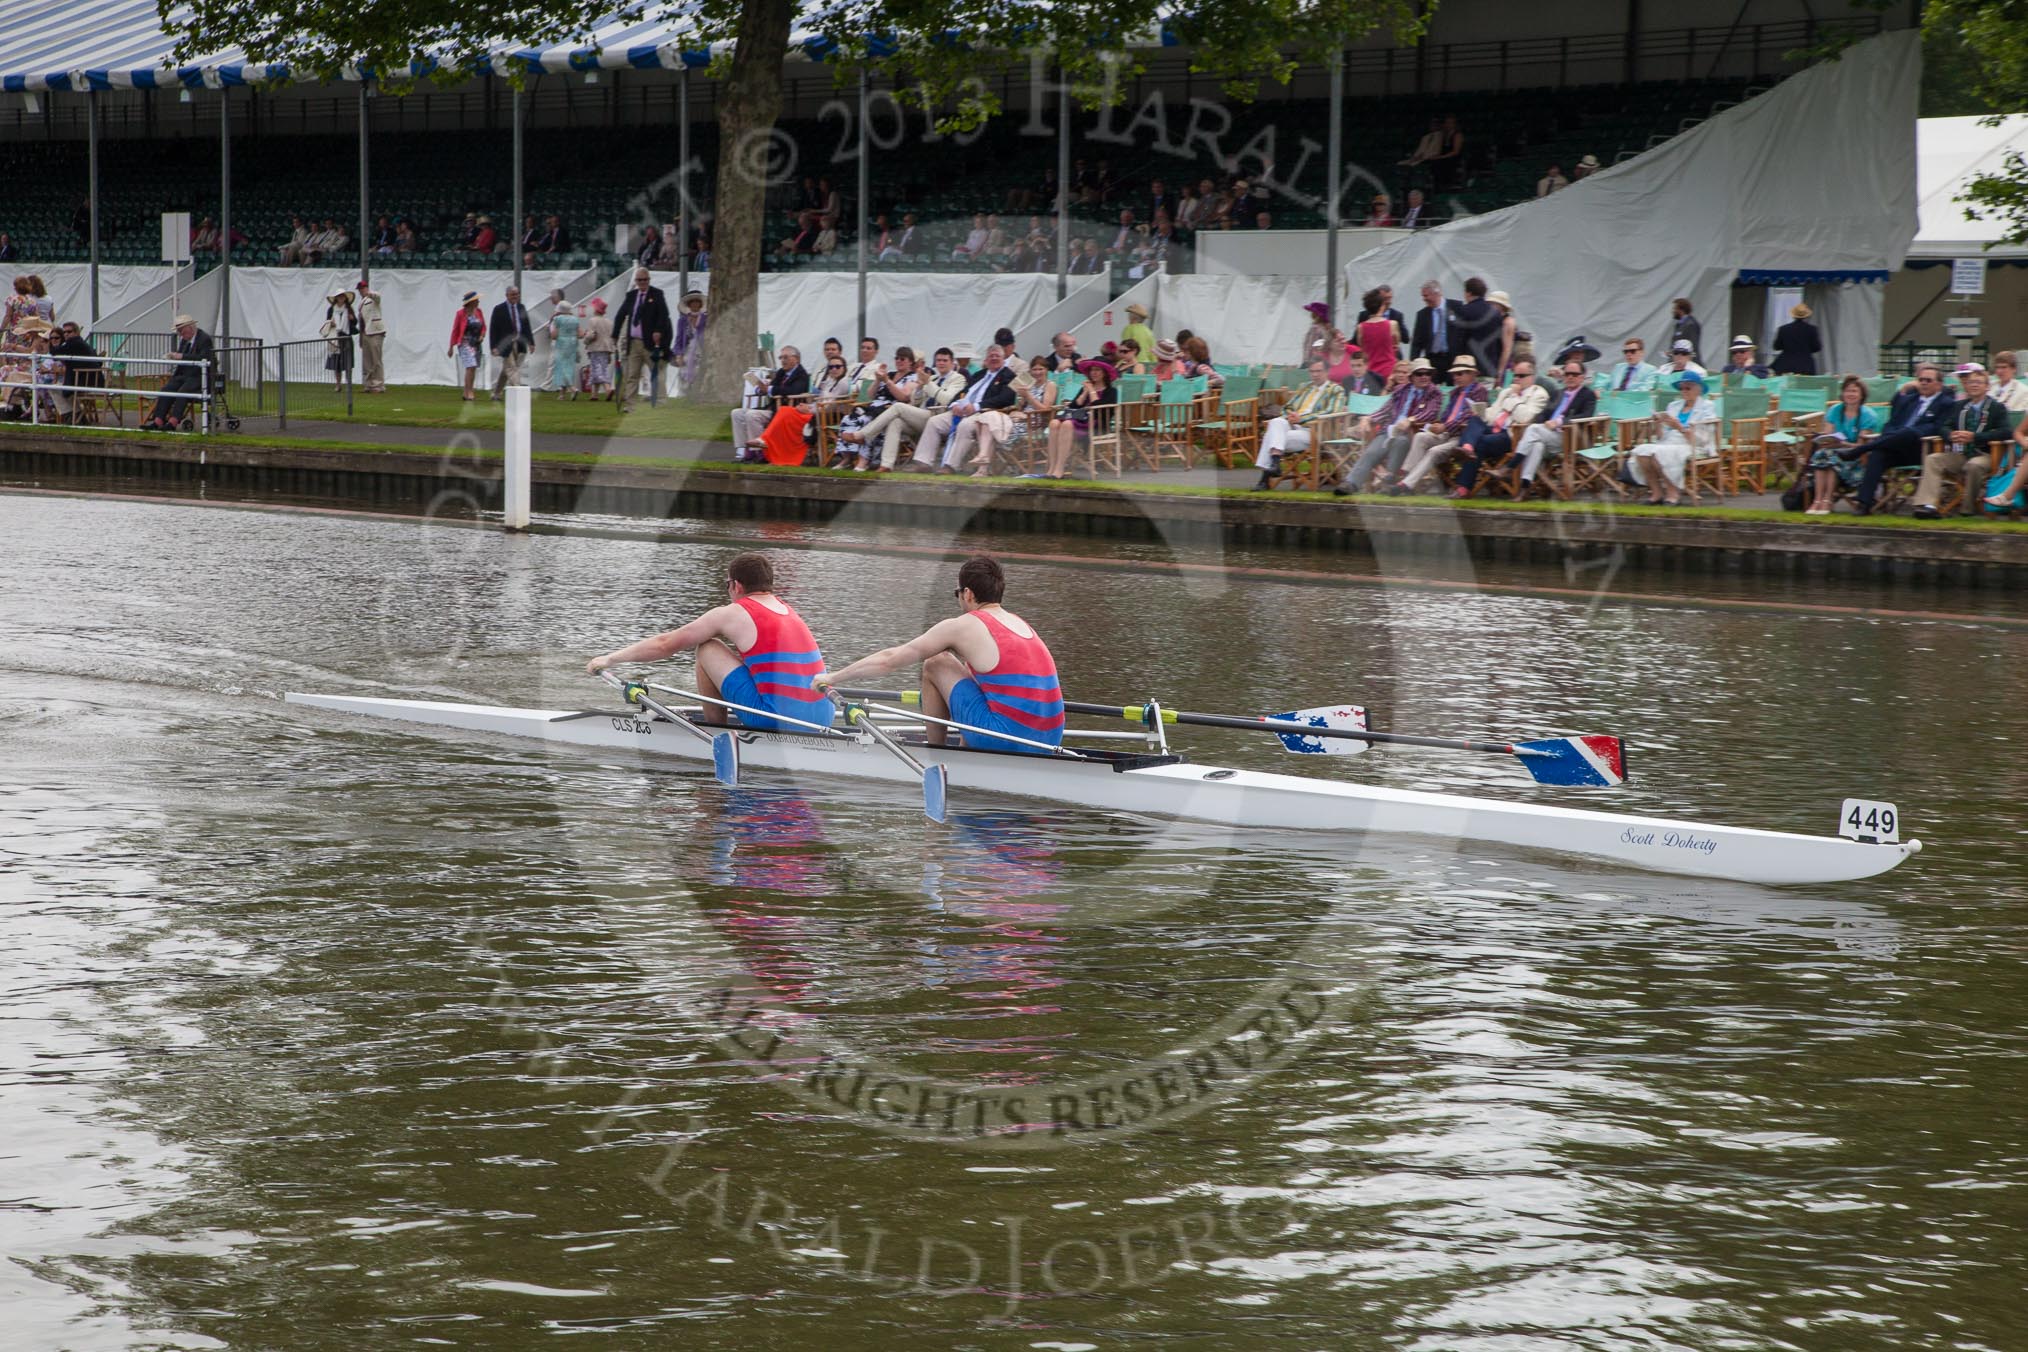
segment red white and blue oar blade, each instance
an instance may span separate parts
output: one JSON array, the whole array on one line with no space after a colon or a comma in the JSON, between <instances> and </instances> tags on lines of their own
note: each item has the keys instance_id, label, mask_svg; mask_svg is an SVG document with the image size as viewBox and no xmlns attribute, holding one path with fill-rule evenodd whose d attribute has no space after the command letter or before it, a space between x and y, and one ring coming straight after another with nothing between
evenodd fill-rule
<instances>
[{"instance_id":1,"label":"red white and blue oar blade","mask_svg":"<svg viewBox=\"0 0 2028 1352\"><path fill-rule=\"evenodd\" d=\"M927 817L934 822L943 823L947 818L948 768L941 764L933 764L925 767L923 778L924 810Z\"/></svg>"},{"instance_id":2,"label":"red white and blue oar blade","mask_svg":"<svg viewBox=\"0 0 2028 1352\"><path fill-rule=\"evenodd\" d=\"M739 760L736 740L730 732L720 732L712 735L712 757L714 777L726 787L737 787L739 775Z\"/></svg>"},{"instance_id":3,"label":"red white and blue oar blade","mask_svg":"<svg viewBox=\"0 0 2028 1352\"><path fill-rule=\"evenodd\" d=\"M1515 748L1519 761L1539 783L1563 786L1608 787L1621 785L1627 772L1623 743L1616 736L1591 734L1518 743Z\"/></svg>"},{"instance_id":4,"label":"red white and blue oar blade","mask_svg":"<svg viewBox=\"0 0 2028 1352\"><path fill-rule=\"evenodd\" d=\"M1342 705L1306 709L1268 716L1272 721L1298 723L1320 728L1360 731L1368 730L1367 712L1363 706ZM1277 736L1287 751L1299 754L1353 755L1369 750L1370 743L1352 738L1318 737L1278 732Z\"/></svg>"}]
</instances>

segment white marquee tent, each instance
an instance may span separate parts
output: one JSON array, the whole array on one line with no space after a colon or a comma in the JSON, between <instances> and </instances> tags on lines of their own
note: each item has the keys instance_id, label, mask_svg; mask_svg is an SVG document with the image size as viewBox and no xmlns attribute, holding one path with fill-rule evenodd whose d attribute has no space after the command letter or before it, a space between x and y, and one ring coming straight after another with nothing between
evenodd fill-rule
<instances>
[{"instance_id":1,"label":"white marquee tent","mask_svg":"<svg viewBox=\"0 0 2028 1352\"><path fill-rule=\"evenodd\" d=\"M1409 305L1422 279L1440 278L1453 296L1464 278L1477 274L1511 295L1539 354L1580 333L1600 347L1632 334L1657 339L1668 332L1670 299L1687 296L1703 319L1705 360L1721 357L1733 283L1802 287L1823 328L1828 364L1870 364L1880 333L1884 283L1906 256L1917 229L1916 109L1921 59L1918 33L1887 33L1851 48L1841 60L1807 69L1756 98L1718 114L1654 149L1544 198L1422 232L1355 257L1345 268L1352 291L1384 281Z\"/></svg>"},{"instance_id":2,"label":"white marquee tent","mask_svg":"<svg viewBox=\"0 0 2028 1352\"><path fill-rule=\"evenodd\" d=\"M2010 152L2028 156L2028 113L2005 116L1997 126L1984 125L1985 119L1975 116L1921 119L1917 135L1917 189L1921 227L1908 252L1910 259L1940 259L1986 255L2007 258L2028 258L2028 245L2008 245L1988 249L2005 231L1999 220L1968 220L1965 206L1955 200L1969 180L1979 175L2004 172Z\"/></svg>"}]
</instances>

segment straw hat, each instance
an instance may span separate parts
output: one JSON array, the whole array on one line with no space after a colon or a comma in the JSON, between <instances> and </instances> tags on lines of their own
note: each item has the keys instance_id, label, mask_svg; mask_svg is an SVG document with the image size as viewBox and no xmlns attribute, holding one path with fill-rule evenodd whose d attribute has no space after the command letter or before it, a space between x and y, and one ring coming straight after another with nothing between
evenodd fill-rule
<instances>
[{"instance_id":1,"label":"straw hat","mask_svg":"<svg viewBox=\"0 0 2028 1352\"><path fill-rule=\"evenodd\" d=\"M1450 369L1454 372L1460 369L1466 369L1477 375L1478 369L1475 359L1468 354L1458 354L1451 359ZM1411 368L1411 374L1420 369L1433 369L1426 363L1418 363Z\"/></svg>"},{"instance_id":2,"label":"straw hat","mask_svg":"<svg viewBox=\"0 0 2028 1352\"><path fill-rule=\"evenodd\" d=\"M1102 371L1111 380L1118 380L1118 371L1112 364L1095 358L1080 361L1075 368L1078 373L1087 375Z\"/></svg>"},{"instance_id":3,"label":"straw hat","mask_svg":"<svg viewBox=\"0 0 2028 1352\"><path fill-rule=\"evenodd\" d=\"M1807 304L1799 303L1791 307L1790 314L1793 319L1804 320L1811 318L1813 312Z\"/></svg>"},{"instance_id":4,"label":"straw hat","mask_svg":"<svg viewBox=\"0 0 2028 1352\"><path fill-rule=\"evenodd\" d=\"M952 345L953 356L959 361L968 363L977 357L977 349L974 343L968 340L958 342Z\"/></svg>"},{"instance_id":5,"label":"straw hat","mask_svg":"<svg viewBox=\"0 0 2028 1352\"><path fill-rule=\"evenodd\" d=\"M467 291L463 296L461 300L461 304L469 304L479 299L479 293L475 291Z\"/></svg>"},{"instance_id":6,"label":"straw hat","mask_svg":"<svg viewBox=\"0 0 2028 1352\"><path fill-rule=\"evenodd\" d=\"M1671 354L1679 354L1692 355L1695 351L1694 345L1687 339L1677 339L1672 344L1670 350Z\"/></svg>"},{"instance_id":7,"label":"straw hat","mask_svg":"<svg viewBox=\"0 0 2028 1352\"><path fill-rule=\"evenodd\" d=\"M680 303L687 306L693 301L704 303L706 299L704 291L693 288L684 293Z\"/></svg>"},{"instance_id":8,"label":"straw hat","mask_svg":"<svg viewBox=\"0 0 2028 1352\"><path fill-rule=\"evenodd\" d=\"M1594 170L1600 168L1600 163L1595 154L1585 154L1578 163L1579 167Z\"/></svg>"},{"instance_id":9,"label":"straw hat","mask_svg":"<svg viewBox=\"0 0 2028 1352\"><path fill-rule=\"evenodd\" d=\"M195 326L196 320L187 313L179 313L172 319L172 328L178 328L186 326Z\"/></svg>"},{"instance_id":10,"label":"straw hat","mask_svg":"<svg viewBox=\"0 0 2028 1352\"><path fill-rule=\"evenodd\" d=\"M339 288L330 293L327 297L327 303L332 304L344 303L349 304L353 298L352 290L345 288Z\"/></svg>"},{"instance_id":11,"label":"straw hat","mask_svg":"<svg viewBox=\"0 0 2028 1352\"><path fill-rule=\"evenodd\" d=\"M1435 367L1430 363L1423 360L1417 360L1408 368L1411 376L1424 373L1435 374ZM1469 360L1469 357L1458 360Z\"/></svg>"},{"instance_id":12,"label":"straw hat","mask_svg":"<svg viewBox=\"0 0 2028 1352\"><path fill-rule=\"evenodd\" d=\"M1572 337L1562 348L1558 360L1566 360L1574 354L1585 362L1596 361L1602 354L1597 347L1588 342L1584 335L1580 334Z\"/></svg>"},{"instance_id":13,"label":"straw hat","mask_svg":"<svg viewBox=\"0 0 2028 1352\"><path fill-rule=\"evenodd\" d=\"M31 315L17 321L16 328L20 333L32 335L45 335L52 331L54 326L39 316Z\"/></svg>"},{"instance_id":14,"label":"straw hat","mask_svg":"<svg viewBox=\"0 0 2028 1352\"><path fill-rule=\"evenodd\" d=\"M1175 361L1180 359L1182 355L1181 349L1173 341L1166 339L1161 339L1156 342L1154 349L1154 356L1159 361Z\"/></svg>"},{"instance_id":15,"label":"straw hat","mask_svg":"<svg viewBox=\"0 0 2028 1352\"><path fill-rule=\"evenodd\" d=\"M1508 294L1502 290L1495 290L1488 293L1486 298L1489 302L1508 310L1513 310L1513 304Z\"/></svg>"},{"instance_id":16,"label":"straw hat","mask_svg":"<svg viewBox=\"0 0 2028 1352\"><path fill-rule=\"evenodd\" d=\"M1149 310L1142 304L1135 302L1125 307L1125 312L1131 320L1146 321L1149 317Z\"/></svg>"},{"instance_id":17,"label":"straw hat","mask_svg":"<svg viewBox=\"0 0 2028 1352\"><path fill-rule=\"evenodd\" d=\"M1734 351L1754 348L1756 345L1754 340L1748 335L1741 334L1735 336L1731 342L1729 350Z\"/></svg>"}]
</instances>

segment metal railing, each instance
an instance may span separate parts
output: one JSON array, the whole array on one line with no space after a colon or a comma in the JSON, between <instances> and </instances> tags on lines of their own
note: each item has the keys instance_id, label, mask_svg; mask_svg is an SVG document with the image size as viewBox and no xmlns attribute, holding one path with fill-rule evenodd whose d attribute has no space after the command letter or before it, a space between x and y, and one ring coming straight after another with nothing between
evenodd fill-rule
<instances>
[{"instance_id":1,"label":"metal railing","mask_svg":"<svg viewBox=\"0 0 2028 1352\"><path fill-rule=\"evenodd\" d=\"M114 362L101 357L64 359L8 353L10 360L0 364L0 407L18 420L37 425L77 425L82 404L131 397L136 402L137 422L143 421L142 408L151 418L156 408L180 423L187 419L194 431L212 433L223 416L216 389L217 371L209 361L129 356ZM195 368L197 389L166 388L178 374ZM132 376L159 372L161 383L141 385ZM33 367L47 361L49 380ZM20 367L30 365L29 378L21 379ZM64 368L64 380L54 378L58 366ZM71 407L59 408L59 399Z\"/></svg>"},{"instance_id":2,"label":"metal railing","mask_svg":"<svg viewBox=\"0 0 2028 1352\"><path fill-rule=\"evenodd\" d=\"M1879 349L1878 374L1911 377L1917 364L1935 364L1948 373L1964 360L1956 343L1930 344L1909 342L1882 344ZM1989 343L1985 340L1976 340L1970 345L1969 360L1989 366Z\"/></svg>"}]
</instances>

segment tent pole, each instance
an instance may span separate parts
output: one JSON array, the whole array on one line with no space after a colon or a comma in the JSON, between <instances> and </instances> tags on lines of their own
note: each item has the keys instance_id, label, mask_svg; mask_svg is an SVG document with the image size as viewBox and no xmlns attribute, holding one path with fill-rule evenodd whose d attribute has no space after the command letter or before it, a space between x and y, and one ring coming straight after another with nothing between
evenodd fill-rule
<instances>
[{"instance_id":1,"label":"tent pole","mask_svg":"<svg viewBox=\"0 0 2028 1352\"><path fill-rule=\"evenodd\" d=\"M358 157L359 191L359 260L361 279L370 282L369 206L370 191L369 168L369 123L367 83L362 72L359 91L358 108L359 136Z\"/></svg>"},{"instance_id":2,"label":"tent pole","mask_svg":"<svg viewBox=\"0 0 2028 1352\"><path fill-rule=\"evenodd\" d=\"M689 292L690 252L688 246L689 229L690 151L690 119L688 86L689 70L687 65L679 69L678 92L679 147L678 251L679 261L679 297Z\"/></svg>"},{"instance_id":3,"label":"tent pole","mask_svg":"<svg viewBox=\"0 0 2028 1352\"><path fill-rule=\"evenodd\" d=\"M867 287L867 262L868 198L870 190L870 171L867 127L868 105L868 75L863 65L858 78L857 185L856 230L857 238L857 337L863 338L869 333Z\"/></svg>"},{"instance_id":4,"label":"tent pole","mask_svg":"<svg viewBox=\"0 0 2028 1352\"><path fill-rule=\"evenodd\" d=\"M100 312L100 257L99 150L98 146L99 118L97 89L88 89L88 183L90 286L90 313L92 324L96 325Z\"/></svg>"},{"instance_id":5,"label":"tent pole","mask_svg":"<svg viewBox=\"0 0 2028 1352\"><path fill-rule=\"evenodd\" d=\"M1329 122L1327 137L1328 176L1326 288L1325 302L1331 324L1338 323L1340 198L1342 189L1343 53L1339 48L1330 57Z\"/></svg>"},{"instance_id":6,"label":"tent pole","mask_svg":"<svg viewBox=\"0 0 2028 1352\"><path fill-rule=\"evenodd\" d=\"M1058 135L1057 160L1058 198L1054 205L1057 215L1056 245L1057 299L1061 302L1067 295L1067 278L1069 239L1069 222L1068 218L1070 150L1070 104L1068 84L1060 65L1058 69L1057 112Z\"/></svg>"},{"instance_id":7,"label":"tent pole","mask_svg":"<svg viewBox=\"0 0 2028 1352\"><path fill-rule=\"evenodd\" d=\"M510 245L513 261L513 285L517 291L522 291L523 275L523 258L521 240L523 210L523 136L522 91L517 83L513 88L511 109L512 123L512 199L510 229ZM522 304L528 303L524 294Z\"/></svg>"},{"instance_id":8,"label":"tent pole","mask_svg":"<svg viewBox=\"0 0 2028 1352\"><path fill-rule=\"evenodd\" d=\"M216 327L221 338L230 339L231 259L232 227L231 221L230 87L221 85L220 92L221 183L220 234L219 246L221 253L221 288L220 313Z\"/></svg>"}]
</instances>

